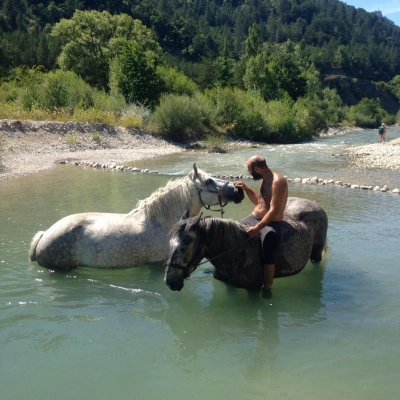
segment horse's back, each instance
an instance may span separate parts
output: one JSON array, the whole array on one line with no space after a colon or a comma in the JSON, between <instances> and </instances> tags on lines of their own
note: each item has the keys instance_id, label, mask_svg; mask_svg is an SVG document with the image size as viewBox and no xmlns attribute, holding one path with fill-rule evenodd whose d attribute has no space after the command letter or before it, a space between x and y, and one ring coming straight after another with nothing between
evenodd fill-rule
<instances>
[{"instance_id":1,"label":"horse's back","mask_svg":"<svg viewBox=\"0 0 400 400\"><path fill-rule=\"evenodd\" d=\"M276 267L275 272L275 277L281 277L294 275L300 272L306 265L309 261L313 243L313 230L309 229L305 223L296 219L286 216L284 221L282 222L281 235L281 241L276 253L276 259L275 263Z\"/></svg>"},{"instance_id":2,"label":"horse's back","mask_svg":"<svg viewBox=\"0 0 400 400\"><path fill-rule=\"evenodd\" d=\"M321 256L326 244L328 225L328 218L326 213L320 205L314 201L308 199L295 197L289 197L285 211L285 216L305 223L307 227L313 230L313 241L310 259L314 261L320 261L322 256Z\"/></svg>"},{"instance_id":3,"label":"horse's back","mask_svg":"<svg viewBox=\"0 0 400 400\"><path fill-rule=\"evenodd\" d=\"M117 232L121 237L121 227L123 227L123 221L127 219L125 214L118 214L90 212L69 215L61 219L55 223L41 235L38 232L33 239L30 254L30 260L39 262L39 265L49 268L62 269L68 269L91 263L91 260L105 246L98 242L109 235L114 236ZM97 249L91 252L90 249ZM84 257L88 258L87 262Z\"/></svg>"}]
</instances>

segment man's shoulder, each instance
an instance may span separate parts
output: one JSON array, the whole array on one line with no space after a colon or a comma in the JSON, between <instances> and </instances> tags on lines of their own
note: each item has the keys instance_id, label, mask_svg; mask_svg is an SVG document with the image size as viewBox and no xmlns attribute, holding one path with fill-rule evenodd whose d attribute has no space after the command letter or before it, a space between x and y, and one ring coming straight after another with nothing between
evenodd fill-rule
<instances>
[{"instance_id":1,"label":"man's shoulder","mask_svg":"<svg viewBox=\"0 0 400 400\"><path fill-rule=\"evenodd\" d=\"M273 171L274 176L274 180L277 182L283 182L287 183L287 181L285 177L280 173L276 171Z\"/></svg>"}]
</instances>

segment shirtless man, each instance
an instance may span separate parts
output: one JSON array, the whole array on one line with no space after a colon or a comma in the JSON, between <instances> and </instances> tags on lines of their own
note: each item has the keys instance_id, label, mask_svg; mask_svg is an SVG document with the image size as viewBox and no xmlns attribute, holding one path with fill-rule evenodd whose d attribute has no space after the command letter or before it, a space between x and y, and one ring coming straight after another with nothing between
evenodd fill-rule
<instances>
[{"instance_id":1,"label":"shirtless man","mask_svg":"<svg viewBox=\"0 0 400 400\"><path fill-rule=\"evenodd\" d=\"M264 263L262 271L263 285L262 291L264 295L268 297L271 293L271 289L275 272L275 252L280 242L281 230L281 225L288 195L288 186L285 178L277 172L270 170L266 163L265 158L259 155L255 155L247 161L247 167L254 180L262 180L257 194L242 181L234 182L235 186L244 190L251 201L255 206L252 214L240 222L249 226L246 230L249 236L253 237L260 234L262 243Z\"/></svg>"}]
</instances>

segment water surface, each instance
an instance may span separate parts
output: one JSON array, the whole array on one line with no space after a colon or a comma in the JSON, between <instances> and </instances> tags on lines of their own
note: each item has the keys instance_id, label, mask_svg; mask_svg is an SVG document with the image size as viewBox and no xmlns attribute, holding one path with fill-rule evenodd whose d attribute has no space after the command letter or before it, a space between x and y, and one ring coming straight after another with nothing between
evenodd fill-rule
<instances>
[{"instance_id":1,"label":"water surface","mask_svg":"<svg viewBox=\"0 0 400 400\"><path fill-rule=\"evenodd\" d=\"M297 276L275 280L272 300L249 295L243 290L230 288L210 276L208 263L199 268L179 293L170 291L163 283L163 266L143 266L135 269L105 271L77 269L67 273L54 273L26 260L29 243L35 231L46 228L65 215L83 211L128 212L142 199L173 177L189 171L194 160L209 173L245 173L244 162L254 149L234 151L228 155L184 154L153 161L160 174L149 175L87 169L63 165L53 171L0 183L0 386L2 399L108 399L184 399L188 398L273 399L394 399L398 397L400 312L400 275L398 271L400 210L398 195L333 187L289 184L290 194L316 200L326 211L329 218L328 251L320 265L310 264ZM338 168L347 168L343 159L325 156L339 151L343 137L303 145L262 147L256 151L267 156L271 166L290 176L335 175ZM225 217L239 219L249 213L250 203L246 201L239 205L228 205ZM357 134L346 139L361 142Z\"/></svg>"}]
</instances>

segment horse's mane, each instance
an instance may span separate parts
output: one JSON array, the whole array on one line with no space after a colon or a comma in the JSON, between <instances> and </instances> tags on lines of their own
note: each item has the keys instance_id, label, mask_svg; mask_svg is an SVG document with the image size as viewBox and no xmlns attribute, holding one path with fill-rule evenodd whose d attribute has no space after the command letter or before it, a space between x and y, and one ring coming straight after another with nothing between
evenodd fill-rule
<instances>
[{"instance_id":1,"label":"horse's mane","mask_svg":"<svg viewBox=\"0 0 400 400\"><path fill-rule=\"evenodd\" d=\"M189 204L191 196L190 184L191 184L190 174L184 177L170 180L167 185L158 189L147 198L138 202L136 208L129 213L128 218L139 211L143 211L147 218L156 215L159 217L166 217L171 214L178 204Z\"/></svg>"},{"instance_id":2,"label":"horse's mane","mask_svg":"<svg viewBox=\"0 0 400 400\"><path fill-rule=\"evenodd\" d=\"M212 246L218 249L222 247L230 247L242 242L242 241L248 237L243 226L239 222L229 219L225 219L208 216L205 216L200 219L200 227L202 234L213 236ZM176 223L172 228L169 235L171 237L180 230L182 226L193 224L198 217L194 217L182 220Z\"/></svg>"},{"instance_id":3,"label":"horse's mane","mask_svg":"<svg viewBox=\"0 0 400 400\"><path fill-rule=\"evenodd\" d=\"M244 240L248 237L243 226L239 222L229 219L225 219L207 216L202 219L200 223L204 234L209 235L213 235L213 239L212 244L213 248L219 249L225 247L231 247L236 245Z\"/></svg>"}]
</instances>

